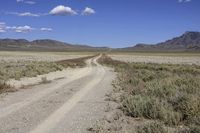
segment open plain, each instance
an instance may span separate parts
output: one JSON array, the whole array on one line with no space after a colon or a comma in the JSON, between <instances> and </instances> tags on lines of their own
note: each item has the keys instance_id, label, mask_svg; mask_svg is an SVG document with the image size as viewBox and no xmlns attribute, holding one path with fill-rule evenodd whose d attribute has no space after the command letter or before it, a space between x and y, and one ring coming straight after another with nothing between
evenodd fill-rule
<instances>
[{"instance_id":1,"label":"open plain","mask_svg":"<svg viewBox=\"0 0 200 133\"><path fill-rule=\"evenodd\" d=\"M12 93L5 93L1 94L0 101L0 132L7 133L25 133L29 132L33 133L58 132L68 132L72 133L83 132L90 132L86 129L90 126L103 116L105 106L106 108L106 104L104 101L105 95L108 90L112 89L111 83L114 77L114 73L108 68L102 66L97 63L97 61L100 56L86 60L86 66L83 68L66 69L56 77L56 73L53 73L56 78L46 83L41 84L37 84L33 86L26 86L22 89L20 89L16 92Z\"/></svg>"},{"instance_id":2,"label":"open plain","mask_svg":"<svg viewBox=\"0 0 200 133\"><path fill-rule=\"evenodd\" d=\"M145 52L140 53L132 52L134 53L128 52L130 53L126 52L128 53L112 53L108 55L112 58L112 59L127 62L133 62L150 63L167 64L191 64L200 65L200 53L152 53L143 53Z\"/></svg>"},{"instance_id":3,"label":"open plain","mask_svg":"<svg viewBox=\"0 0 200 133\"><path fill-rule=\"evenodd\" d=\"M47 61L51 62L56 61L70 59L83 57L91 55L93 55L93 53L91 52L33 52L17 51L11 51L13 52L7 51L1 51L0 54L0 62L13 62L34 61Z\"/></svg>"},{"instance_id":4,"label":"open plain","mask_svg":"<svg viewBox=\"0 0 200 133\"><path fill-rule=\"evenodd\" d=\"M48 133L52 132L71 133L82 133L86 132L103 133L107 132L116 133L132 133L133 131L137 133L144 133L147 129L150 133L155 131L161 133L175 133L199 131L198 123L200 110L199 89L200 85L199 78L200 71L199 60L200 55L197 53L119 53L100 54L92 53L50 53L2 52L0 54L2 58L0 68L2 84L1 85L2 90L0 96L0 132L7 133Z\"/></svg>"}]
</instances>

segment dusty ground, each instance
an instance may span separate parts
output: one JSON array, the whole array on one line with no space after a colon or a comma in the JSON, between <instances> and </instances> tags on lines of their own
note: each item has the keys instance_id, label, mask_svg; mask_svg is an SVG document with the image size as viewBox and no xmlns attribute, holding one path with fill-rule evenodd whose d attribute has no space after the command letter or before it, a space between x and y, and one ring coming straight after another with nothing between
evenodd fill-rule
<instances>
[{"instance_id":1,"label":"dusty ground","mask_svg":"<svg viewBox=\"0 0 200 133\"><path fill-rule=\"evenodd\" d=\"M79 52L81 53L65 52L12 52L0 51L0 62L8 62L25 61L56 61L70 59L83 57L88 56L93 54L91 53L83 53Z\"/></svg>"},{"instance_id":2,"label":"dusty ground","mask_svg":"<svg viewBox=\"0 0 200 133\"><path fill-rule=\"evenodd\" d=\"M200 65L200 55L198 54L145 54L141 53L143 54L113 54L109 55L112 59L121 61L130 62L139 62L152 63L156 63L163 64L161 63L178 64L193 64Z\"/></svg>"},{"instance_id":3,"label":"dusty ground","mask_svg":"<svg viewBox=\"0 0 200 133\"><path fill-rule=\"evenodd\" d=\"M110 69L102 66L97 63L97 58L88 60L88 66L84 68L72 69L65 70L62 74L56 73L51 83L38 85L29 87L18 91L14 93L2 94L0 97L0 132L5 133L43 133L47 132L56 133L54 132L63 133L79 133L90 132L86 129L91 126L99 119L104 116L104 109L106 108L105 95L107 91L112 90L111 82L115 76L114 72ZM59 77L61 79L54 80ZM28 79L34 81L36 79Z\"/></svg>"},{"instance_id":4,"label":"dusty ground","mask_svg":"<svg viewBox=\"0 0 200 133\"><path fill-rule=\"evenodd\" d=\"M46 82L52 82L53 80L57 80L66 78L70 75L76 71L79 71L78 67L77 69L68 68L68 69L63 70L61 71L51 72L47 74L39 75L36 77L30 77L32 78L28 77L22 78L19 80L11 79L8 81L6 82L10 85L16 89L24 88L24 87L34 85L41 84L41 82L45 82L41 79L46 78Z\"/></svg>"}]
</instances>

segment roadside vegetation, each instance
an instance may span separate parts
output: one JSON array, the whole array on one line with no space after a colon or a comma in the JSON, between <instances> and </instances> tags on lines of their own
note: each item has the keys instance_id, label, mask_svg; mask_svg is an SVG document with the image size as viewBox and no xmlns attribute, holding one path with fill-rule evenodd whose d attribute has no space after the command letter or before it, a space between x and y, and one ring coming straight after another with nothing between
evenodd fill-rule
<instances>
[{"instance_id":1,"label":"roadside vegetation","mask_svg":"<svg viewBox=\"0 0 200 133\"><path fill-rule=\"evenodd\" d=\"M76 67L82 67L86 66L86 60L92 58L96 56L97 55L93 56L95 55L91 56L90 56L79 58L65 60L57 61L56 64L60 65L66 68L67 67L75 68Z\"/></svg>"},{"instance_id":2,"label":"roadside vegetation","mask_svg":"<svg viewBox=\"0 0 200 133\"><path fill-rule=\"evenodd\" d=\"M149 122L136 127L136 131L139 133L163 133L167 132L184 133L200 133L200 66L194 65L180 65L164 64L142 63L127 63L119 61L113 60L105 55L99 60L100 63L108 66L113 67L118 74L117 82L114 84L118 89L120 93L120 99L119 104L121 105L120 108L127 117L134 118L141 118L151 122Z\"/></svg>"},{"instance_id":3,"label":"roadside vegetation","mask_svg":"<svg viewBox=\"0 0 200 133\"><path fill-rule=\"evenodd\" d=\"M20 80L21 78L26 77L36 77L37 75L41 75L56 71L60 71L64 69L69 67L73 68L78 67L84 67L86 64L86 60L95 56L88 56L86 57L78 58L66 60L58 61L54 62L42 61L26 61L8 62L0 62L0 93L2 93L11 88L6 82L7 81L10 79ZM42 79L42 82L47 82L44 77L44 79Z\"/></svg>"}]
</instances>

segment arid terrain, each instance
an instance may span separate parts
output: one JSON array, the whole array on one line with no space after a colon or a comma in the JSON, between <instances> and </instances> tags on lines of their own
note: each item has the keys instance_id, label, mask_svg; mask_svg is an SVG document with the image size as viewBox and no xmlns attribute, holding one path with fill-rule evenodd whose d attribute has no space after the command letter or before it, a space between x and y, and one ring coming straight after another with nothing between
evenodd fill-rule
<instances>
[{"instance_id":1,"label":"arid terrain","mask_svg":"<svg viewBox=\"0 0 200 133\"><path fill-rule=\"evenodd\" d=\"M12 93L4 93L0 94L0 126L0 132L7 133L25 133L30 132L35 133L35 132L39 133L50 132L68 132L72 133L83 132L88 132L87 128L93 126L91 125L103 116L105 105L104 98L107 91L112 89L111 83L114 78L114 74L111 69L102 66L97 63L97 60L101 57L99 56L92 58L86 60L86 66L82 68L69 68L59 72L55 72L44 75L47 78L46 81L39 84L32 84L35 81L40 79L40 77L28 78L30 79L24 78L17 82L24 83L31 83L31 86L27 84L20 88L16 92Z\"/></svg>"},{"instance_id":2,"label":"arid terrain","mask_svg":"<svg viewBox=\"0 0 200 133\"><path fill-rule=\"evenodd\" d=\"M51 61L49 62L56 61L70 59L83 57L88 56L94 54L91 52L73 52L24 52L26 51L22 52L18 51L14 52L5 51L1 51L0 54L0 62L14 62L21 61L19 62L26 61Z\"/></svg>"},{"instance_id":3,"label":"arid terrain","mask_svg":"<svg viewBox=\"0 0 200 133\"><path fill-rule=\"evenodd\" d=\"M200 133L200 17L198 17L200 12L200 0L1 0L0 7L0 125L0 133Z\"/></svg>"},{"instance_id":4,"label":"arid terrain","mask_svg":"<svg viewBox=\"0 0 200 133\"><path fill-rule=\"evenodd\" d=\"M150 53L146 52L148 53L122 53L110 54L110 56L112 59L127 62L136 62L147 63L151 63L166 64L164 63L173 64L193 64L200 65L200 54L198 53Z\"/></svg>"},{"instance_id":5,"label":"arid terrain","mask_svg":"<svg viewBox=\"0 0 200 133\"><path fill-rule=\"evenodd\" d=\"M155 132L162 133L186 133L199 132L200 101L199 97L200 79L200 70L199 61L200 55L196 53L110 53L106 55L94 53L80 53L44 52L1 52L0 55L1 60L0 73L1 82L0 91L0 132L5 133L48 133L52 132L67 133L85 133L83 132L105 133L109 132L114 133L130 133L134 132L139 133L151 133Z\"/></svg>"},{"instance_id":6,"label":"arid terrain","mask_svg":"<svg viewBox=\"0 0 200 133\"><path fill-rule=\"evenodd\" d=\"M115 60L105 55L99 60L100 64L113 68L118 73L116 78L113 83L115 89L106 95L107 96L106 100L108 104L105 117L97 122L91 129L92 132L105 133L109 132L116 133L134 133L132 132L141 133L200 133L200 98L200 65L193 63L189 63L183 64L183 62L174 62L172 57L170 61L175 63L164 62L160 63L163 55L166 59L166 53L150 53L156 56L157 60L154 59L152 63L148 61L149 57L144 53L142 54L147 57L147 61L143 60L142 62L133 61L129 62L121 55L124 61L119 61L121 56ZM179 53L175 55L180 57L183 55ZM125 57L129 57L126 54Z\"/></svg>"}]
</instances>

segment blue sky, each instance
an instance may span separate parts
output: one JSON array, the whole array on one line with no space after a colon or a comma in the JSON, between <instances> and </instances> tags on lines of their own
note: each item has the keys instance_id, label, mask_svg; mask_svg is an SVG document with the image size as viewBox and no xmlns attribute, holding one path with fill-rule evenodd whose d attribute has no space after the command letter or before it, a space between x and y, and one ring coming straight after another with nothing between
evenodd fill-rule
<instances>
[{"instance_id":1,"label":"blue sky","mask_svg":"<svg viewBox=\"0 0 200 133\"><path fill-rule=\"evenodd\" d=\"M39 39L52 39L77 44L86 44L94 46L124 47L133 45L139 43L148 43L148 44L160 42L182 34L186 31L200 31L200 0L3 0L0 5L0 38L22 38L30 40Z\"/></svg>"}]
</instances>

